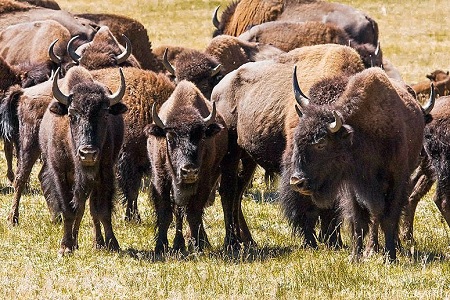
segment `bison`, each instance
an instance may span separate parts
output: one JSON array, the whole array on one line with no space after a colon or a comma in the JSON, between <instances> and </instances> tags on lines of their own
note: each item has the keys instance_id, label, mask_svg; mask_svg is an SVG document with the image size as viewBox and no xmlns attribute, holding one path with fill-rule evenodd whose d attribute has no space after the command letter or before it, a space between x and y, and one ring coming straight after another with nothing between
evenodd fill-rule
<instances>
[{"instance_id":1,"label":"bison","mask_svg":"<svg viewBox=\"0 0 450 300\"><path fill-rule=\"evenodd\" d=\"M213 36L224 34L238 36L253 26L272 21L292 21L296 22L315 21L334 24L339 27L345 30L351 38L360 44L369 43L376 47L378 43L378 25L372 18L358 10L346 5L337 3L331 3L323 1L306 0L302 1L296 0L240 0L231 3L224 11L219 22L216 8L213 18L213 23L216 28Z\"/></svg>"},{"instance_id":2,"label":"bison","mask_svg":"<svg viewBox=\"0 0 450 300\"><path fill-rule=\"evenodd\" d=\"M295 127L298 122L298 118L293 107L295 101L292 94L291 81L292 65L296 65L305 72L299 79L305 86L307 91L316 80L340 74L353 74L363 70L364 66L358 54L349 47L340 45L330 44L303 47L282 55L276 60L272 60L249 63L226 75L213 91L211 100L216 102L218 111L222 114L229 130L229 141L228 152L224 160L220 190L222 201L229 204L233 212L234 235L226 236L229 244L240 242L252 243L253 241L242 213L240 203L242 194L250 180L257 163L269 173L280 173L282 154L286 144L286 128ZM317 245L314 233L314 228L319 212L311 202L304 210L296 210L294 219L289 219L295 231L305 235L305 243L314 247ZM238 176L239 160L242 160L243 170ZM322 211L321 213L329 215L330 211ZM299 226L300 221L305 222ZM323 218L329 218L323 214Z\"/></svg>"},{"instance_id":3,"label":"bison","mask_svg":"<svg viewBox=\"0 0 450 300\"><path fill-rule=\"evenodd\" d=\"M81 67L75 67L70 69L65 79L63 91L58 86L58 76L54 77L52 88L53 96L55 100L51 102L43 117L39 132L39 143L42 153L43 164L39 176L44 195L50 206L59 208L62 212L64 233L60 246L59 255L65 255L78 248L78 236L79 228L85 209L85 203L89 198L90 210L94 226L94 241L97 248L106 247L111 250L119 250L119 244L114 234L111 222L111 214L113 207L114 181L114 165L117 159L123 137L124 125L122 115L128 108L120 102L125 92L125 78L120 70L120 87L117 92L111 95L106 86L95 81L87 70ZM101 226L103 227L105 238L102 233Z\"/></svg>"},{"instance_id":4,"label":"bison","mask_svg":"<svg viewBox=\"0 0 450 300\"><path fill-rule=\"evenodd\" d=\"M417 165L422 146L423 132L425 124L424 117L429 111L424 111L406 88L394 80L390 80L380 68L372 68L349 77L340 77L345 88L341 93L317 94L309 99L302 93L294 76L294 91L298 105L297 110L300 120L292 133L292 144L286 148L283 161L283 182L303 196L309 196L316 205L323 208L330 208L337 204L345 218L351 222L354 242L353 254L356 259L362 250L364 236L368 232L370 223L379 224L385 235L385 247L390 261L395 261L399 220L410 191L409 177ZM325 90L334 90L336 85L325 80L318 83ZM330 94L337 99L329 104L325 104Z\"/></svg>"},{"instance_id":5,"label":"bison","mask_svg":"<svg viewBox=\"0 0 450 300\"><path fill-rule=\"evenodd\" d=\"M414 173L413 180L415 184L414 189L409 198L405 211L402 236L408 241L413 241L413 224L416 207L419 201L431 188L434 183L436 183L436 189L433 200L447 223L450 227L449 201L447 200L449 196L448 178L449 166L448 155L450 152L448 138L447 126L450 120L448 111L450 103L450 96L444 96L436 99L436 103L431 113L431 117L429 121L425 126L422 158L421 163Z\"/></svg>"},{"instance_id":6,"label":"bison","mask_svg":"<svg viewBox=\"0 0 450 300\"><path fill-rule=\"evenodd\" d=\"M156 105L153 105L153 123L145 127L145 133L148 137L147 147L152 169L151 188L151 194L154 202L157 219L156 253L161 253L168 249L167 232L172 219L172 204L181 207L186 207L186 216L194 242L194 247L201 251L209 244L202 220L203 212L211 193L220 174L220 163L227 150L227 135L226 126L221 116L216 113L215 103L210 104L193 83L186 81L181 81L167 101L163 103L158 113L156 113ZM184 248L184 240L180 230L172 248L179 250Z\"/></svg>"},{"instance_id":7,"label":"bison","mask_svg":"<svg viewBox=\"0 0 450 300\"><path fill-rule=\"evenodd\" d=\"M314 21L302 22L273 21L254 26L239 36L239 38L245 41L256 42L273 45L287 52L299 47L331 43L345 45L349 45L355 49L361 56L366 67L382 66L382 55L380 47L375 48L373 44L361 44L352 40L348 34L341 28L333 24Z\"/></svg>"}]
</instances>

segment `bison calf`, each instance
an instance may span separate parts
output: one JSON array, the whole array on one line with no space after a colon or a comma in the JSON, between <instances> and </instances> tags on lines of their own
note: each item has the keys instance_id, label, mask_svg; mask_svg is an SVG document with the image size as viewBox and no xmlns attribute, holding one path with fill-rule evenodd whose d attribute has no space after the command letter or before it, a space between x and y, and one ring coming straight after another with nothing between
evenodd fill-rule
<instances>
[{"instance_id":1,"label":"bison calf","mask_svg":"<svg viewBox=\"0 0 450 300\"><path fill-rule=\"evenodd\" d=\"M181 81L177 86L171 96L161 107L157 115L155 104L153 107L153 124L149 124L144 131L148 137L147 144L148 154L151 162L152 170L151 189L157 218L156 253L162 253L168 247L167 231L172 220L172 205L186 206L186 217L196 246L200 251L209 244L202 222L203 211L213 188L220 174L220 164L227 150L228 136L225 124L221 116L216 114L215 103L211 104L191 82ZM174 244L174 249L178 250L184 247L184 240L180 235Z\"/></svg>"},{"instance_id":2,"label":"bison calf","mask_svg":"<svg viewBox=\"0 0 450 300\"><path fill-rule=\"evenodd\" d=\"M59 253L63 255L71 252L78 247L77 239L79 228L85 209L85 202L89 197L90 205L90 211L93 221L96 247L106 247L112 250L119 250L119 245L112 230L111 217L114 189L114 166L122 143L124 126L122 115L128 108L120 102L125 92L125 80L121 70L121 84L119 89L115 94L111 95L105 86L93 80L92 75L85 69L81 67L74 67L66 74L64 92L59 89L56 75L53 81L53 95L55 99L49 105L41 123L39 134L39 142L42 153L43 164L39 177L44 195L47 201L51 205L60 209L62 213L64 231ZM101 224L105 232L105 240L101 230Z\"/></svg>"}]
</instances>

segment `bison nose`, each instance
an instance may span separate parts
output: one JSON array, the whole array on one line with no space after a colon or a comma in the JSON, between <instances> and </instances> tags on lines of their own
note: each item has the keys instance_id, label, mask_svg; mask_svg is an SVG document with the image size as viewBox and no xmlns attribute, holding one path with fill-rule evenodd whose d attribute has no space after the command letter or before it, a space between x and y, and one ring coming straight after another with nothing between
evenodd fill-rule
<instances>
[{"instance_id":1,"label":"bison nose","mask_svg":"<svg viewBox=\"0 0 450 300\"><path fill-rule=\"evenodd\" d=\"M99 152L98 148L93 146L87 145L88 146L83 146L79 147L78 152L82 165L88 166L92 166L93 165L97 162L98 156L98 152Z\"/></svg>"},{"instance_id":2,"label":"bison nose","mask_svg":"<svg viewBox=\"0 0 450 300\"><path fill-rule=\"evenodd\" d=\"M191 165L188 165L181 168L180 171L181 178L183 183L193 183L197 181L198 180L199 170L199 169Z\"/></svg>"},{"instance_id":3,"label":"bison nose","mask_svg":"<svg viewBox=\"0 0 450 300\"><path fill-rule=\"evenodd\" d=\"M294 175L290 177L290 185L292 189L304 195L311 195L312 193L308 188L308 183L306 178L299 178L298 176Z\"/></svg>"}]
</instances>

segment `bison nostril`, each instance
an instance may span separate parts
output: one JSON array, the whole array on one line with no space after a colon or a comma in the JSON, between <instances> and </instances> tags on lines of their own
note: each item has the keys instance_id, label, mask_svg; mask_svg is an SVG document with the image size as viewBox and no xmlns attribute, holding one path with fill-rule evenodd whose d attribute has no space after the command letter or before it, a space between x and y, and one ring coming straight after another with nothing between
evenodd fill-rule
<instances>
[{"instance_id":1,"label":"bison nostril","mask_svg":"<svg viewBox=\"0 0 450 300\"><path fill-rule=\"evenodd\" d=\"M98 149L97 147L89 146L82 146L78 148L78 153L81 159L81 160L92 161L96 161L98 153Z\"/></svg>"},{"instance_id":2,"label":"bison nostril","mask_svg":"<svg viewBox=\"0 0 450 300\"><path fill-rule=\"evenodd\" d=\"M199 169L192 166L187 166L180 168L180 173L182 180L188 183L193 182L194 182L198 179Z\"/></svg>"},{"instance_id":3,"label":"bison nostril","mask_svg":"<svg viewBox=\"0 0 450 300\"><path fill-rule=\"evenodd\" d=\"M307 180L303 178L299 178L295 176L292 176L290 179L290 185L300 187L304 185L306 181Z\"/></svg>"},{"instance_id":4,"label":"bison nostril","mask_svg":"<svg viewBox=\"0 0 450 300\"><path fill-rule=\"evenodd\" d=\"M306 178L300 178L296 176L291 176L290 181L290 185L292 189L299 192L303 194L309 194L307 180Z\"/></svg>"}]
</instances>

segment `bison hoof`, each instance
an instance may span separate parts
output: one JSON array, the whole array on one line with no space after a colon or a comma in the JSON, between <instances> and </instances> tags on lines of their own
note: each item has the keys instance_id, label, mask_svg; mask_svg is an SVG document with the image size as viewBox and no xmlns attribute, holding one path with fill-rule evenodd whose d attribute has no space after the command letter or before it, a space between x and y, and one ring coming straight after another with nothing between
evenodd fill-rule
<instances>
[{"instance_id":1,"label":"bison hoof","mask_svg":"<svg viewBox=\"0 0 450 300\"><path fill-rule=\"evenodd\" d=\"M19 215L14 212L11 212L8 216L7 221L8 219L8 221L11 225L15 226L19 225Z\"/></svg>"},{"instance_id":2,"label":"bison hoof","mask_svg":"<svg viewBox=\"0 0 450 300\"><path fill-rule=\"evenodd\" d=\"M11 171L7 171L7 177L10 182L13 183L15 178L14 172Z\"/></svg>"},{"instance_id":3,"label":"bison hoof","mask_svg":"<svg viewBox=\"0 0 450 300\"><path fill-rule=\"evenodd\" d=\"M185 252L186 250L185 240L183 236L181 235L176 235L173 242L173 250L176 251Z\"/></svg>"},{"instance_id":4,"label":"bison hoof","mask_svg":"<svg viewBox=\"0 0 450 300\"><path fill-rule=\"evenodd\" d=\"M68 256L66 255L71 255L73 253L73 249L69 247L62 246L58 252L58 256L61 257Z\"/></svg>"},{"instance_id":5,"label":"bison hoof","mask_svg":"<svg viewBox=\"0 0 450 300\"><path fill-rule=\"evenodd\" d=\"M112 238L107 244L107 249L112 252L118 252L120 251L120 247L118 241L114 238Z\"/></svg>"}]
</instances>

